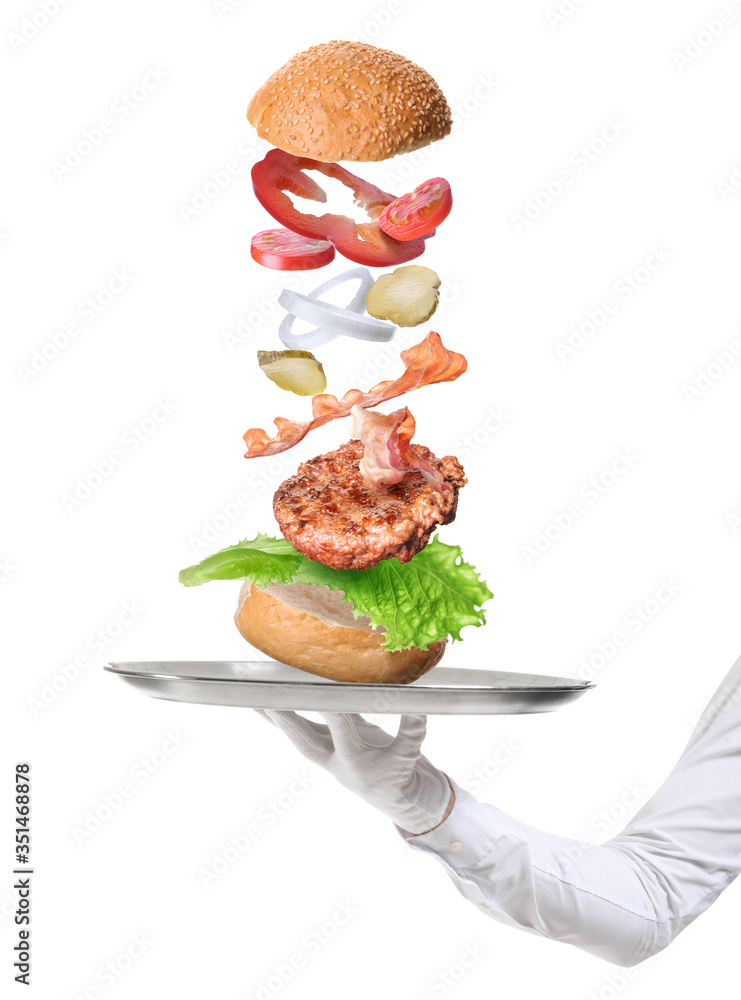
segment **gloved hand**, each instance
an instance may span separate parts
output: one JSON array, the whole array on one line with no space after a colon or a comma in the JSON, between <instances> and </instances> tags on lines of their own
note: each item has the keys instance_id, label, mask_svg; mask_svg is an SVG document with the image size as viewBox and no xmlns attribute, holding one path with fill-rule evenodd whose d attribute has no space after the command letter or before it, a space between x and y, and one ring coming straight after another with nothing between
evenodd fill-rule
<instances>
[{"instance_id":1,"label":"gloved hand","mask_svg":"<svg viewBox=\"0 0 741 1000\"><path fill-rule=\"evenodd\" d=\"M281 730L306 758L324 768L342 784L382 812L407 833L422 834L440 824L446 815L451 799L452 788L443 772L435 768L421 753L421 745L426 733L426 717L422 715L405 715L401 717L399 731L395 737L356 714L321 714L327 725L313 722L291 711L256 710L265 718Z\"/></svg>"}]
</instances>

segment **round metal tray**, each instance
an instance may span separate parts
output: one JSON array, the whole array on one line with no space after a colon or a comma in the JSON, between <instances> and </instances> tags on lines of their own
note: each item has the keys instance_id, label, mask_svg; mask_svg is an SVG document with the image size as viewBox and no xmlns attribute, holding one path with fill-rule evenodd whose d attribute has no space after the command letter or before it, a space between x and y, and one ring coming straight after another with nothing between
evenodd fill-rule
<instances>
[{"instance_id":1,"label":"round metal tray","mask_svg":"<svg viewBox=\"0 0 741 1000\"><path fill-rule=\"evenodd\" d=\"M579 697L594 685L588 681L542 675L462 668L436 667L410 685L392 685L336 682L272 661L154 661L109 663L104 668L151 697L198 704L329 712L385 714L421 713L433 715L518 714L547 712L557 709Z\"/></svg>"}]
</instances>

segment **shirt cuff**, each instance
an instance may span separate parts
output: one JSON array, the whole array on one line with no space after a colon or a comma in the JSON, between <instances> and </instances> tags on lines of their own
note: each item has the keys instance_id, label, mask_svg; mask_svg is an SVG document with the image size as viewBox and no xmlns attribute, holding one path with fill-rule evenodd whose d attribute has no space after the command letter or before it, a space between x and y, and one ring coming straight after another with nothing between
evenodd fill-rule
<instances>
[{"instance_id":1,"label":"shirt cuff","mask_svg":"<svg viewBox=\"0 0 741 1000\"><path fill-rule=\"evenodd\" d=\"M448 817L438 826L428 833L412 835L397 826L398 831L411 847L436 855L452 868L458 871L477 864L480 860L492 851L502 832L492 828L491 818L478 800L449 778L449 782L455 793L455 803Z\"/></svg>"}]
</instances>

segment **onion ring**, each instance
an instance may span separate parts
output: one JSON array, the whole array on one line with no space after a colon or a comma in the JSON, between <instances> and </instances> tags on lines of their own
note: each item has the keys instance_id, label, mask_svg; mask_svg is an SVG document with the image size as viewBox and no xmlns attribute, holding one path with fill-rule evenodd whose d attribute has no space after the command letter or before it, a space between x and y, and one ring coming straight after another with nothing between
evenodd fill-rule
<instances>
[{"instance_id":1,"label":"onion ring","mask_svg":"<svg viewBox=\"0 0 741 1000\"><path fill-rule=\"evenodd\" d=\"M279 336L284 345L291 349L310 349L321 346L343 335L368 341L383 342L391 340L396 330L395 326L359 315L365 310L366 295L373 283L373 278L367 268L356 268L333 277L306 295L283 288L278 300L288 313L280 325ZM346 308L322 301L320 297L338 285L353 279L360 281L360 288ZM293 321L297 318L320 324L302 334L292 332Z\"/></svg>"}]
</instances>

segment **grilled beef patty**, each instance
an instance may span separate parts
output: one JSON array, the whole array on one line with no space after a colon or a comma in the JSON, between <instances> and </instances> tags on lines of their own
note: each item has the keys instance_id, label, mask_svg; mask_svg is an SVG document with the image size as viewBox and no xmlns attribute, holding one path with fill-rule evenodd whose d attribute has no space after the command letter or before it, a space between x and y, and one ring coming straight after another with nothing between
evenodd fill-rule
<instances>
[{"instance_id":1,"label":"grilled beef patty","mask_svg":"<svg viewBox=\"0 0 741 1000\"><path fill-rule=\"evenodd\" d=\"M397 485L372 486L358 472L365 446L358 440L352 440L338 448L301 464L295 474L281 484L274 496L273 510L281 531L296 549L311 559L336 569L367 569L388 558L396 558L403 563L408 561L427 544L436 526L454 521L459 490L466 482L462 466L453 455L437 459L428 448L416 444L412 447L418 455L437 468L451 490L442 494L433 490L420 472L407 472Z\"/></svg>"}]
</instances>

